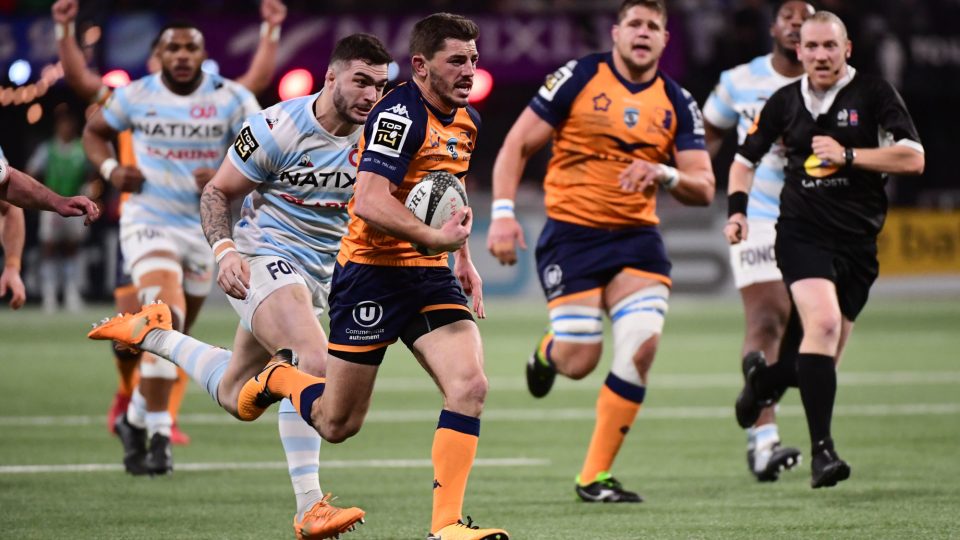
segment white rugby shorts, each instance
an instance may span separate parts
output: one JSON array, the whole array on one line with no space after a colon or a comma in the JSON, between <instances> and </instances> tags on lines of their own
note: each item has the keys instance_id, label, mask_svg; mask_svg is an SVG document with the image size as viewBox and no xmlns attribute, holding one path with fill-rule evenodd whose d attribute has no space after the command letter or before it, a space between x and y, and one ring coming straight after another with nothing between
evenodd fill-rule
<instances>
[{"instance_id":1,"label":"white rugby shorts","mask_svg":"<svg viewBox=\"0 0 960 540\"><path fill-rule=\"evenodd\" d=\"M767 220L748 220L748 240L730 246L730 260L736 287L740 289L758 283L781 281L782 275L777 265L775 253L775 241L776 235L775 222Z\"/></svg>"},{"instance_id":2,"label":"white rugby shorts","mask_svg":"<svg viewBox=\"0 0 960 540\"><path fill-rule=\"evenodd\" d=\"M292 284L302 284L310 291L315 315L319 318L327 309L330 284L320 282L297 265L282 257L273 255L257 256L241 255L250 267L250 287L244 300L239 300L228 295L229 302L238 314L245 329L253 332L252 321L257 309L272 293L285 286Z\"/></svg>"},{"instance_id":3,"label":"white rugby shorts","mask_svg":"<svg viewBox=\"0 0 960 540\"><path fill-rule=\"evenodd\" d=\"M150 252L161 251L175 254L183 269L183 291L190 296L206 296L210 291L213 281L214 257L213 252L202 233L177 228L138 224L121 225L120 243L124 261L124 272L135 276L133 269L139 260Z\"/></svg>"}]
</instances>

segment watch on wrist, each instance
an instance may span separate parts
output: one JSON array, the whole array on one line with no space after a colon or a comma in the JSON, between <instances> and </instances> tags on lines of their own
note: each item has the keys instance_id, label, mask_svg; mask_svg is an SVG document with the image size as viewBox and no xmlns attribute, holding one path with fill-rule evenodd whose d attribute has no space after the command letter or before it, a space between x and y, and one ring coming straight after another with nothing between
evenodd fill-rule
<instances>
[{"instance_id":1,"label":"watch on wrist","mask_svg":"<svg viewBox=\"0 0 960 540\"><path fill-rule=\"evenodd\" d=\"M844 153L845 165L848 167L852 166L853 162L856 157L856 153L854 148L846 147Z\"/></svg>"}]
</instances>

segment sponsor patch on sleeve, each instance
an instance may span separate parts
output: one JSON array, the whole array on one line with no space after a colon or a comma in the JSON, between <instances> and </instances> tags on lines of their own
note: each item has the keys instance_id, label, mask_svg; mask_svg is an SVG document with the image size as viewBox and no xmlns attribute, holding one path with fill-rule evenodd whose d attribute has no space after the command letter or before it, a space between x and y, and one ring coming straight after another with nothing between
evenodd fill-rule
<instances>
[{"instance_id":1,"label":"sponsor patch on sleeve","mask_svg":"<svg viewBox=\"0 0 960 540\"><path fill-rule=\"evenodd\" d=\"M566 64L547 76L544 83L539 90L539 96L550 102L562 85L572 78L573 74L573 69L576 65L576 61L571 61Z\"/></svg>"},{"instance_id":2,"label":"sponsor patch on sleeve","mask_svg":"<svg viewBox=\"0 0 960 540\"><path fill-rule=\"evenodd\" d=\"M256 149L260 147L259 143L253 135L250 126L245 126L238 135L233 146L238 155L244 163L246 162Z\"/></svg>"},{"instance_id":3,"label":"sponsor patch on sleeve","mask_svg":"<svg viewBox=\"0 0 960 540\"><path fill-rule=\"evenodd\" d=\"M410 119L386 111L379 114L375 123L370 143L367 149L388 156L395 157L399 157L406 137L412 122Z\"/></svg>"}]
</instances>

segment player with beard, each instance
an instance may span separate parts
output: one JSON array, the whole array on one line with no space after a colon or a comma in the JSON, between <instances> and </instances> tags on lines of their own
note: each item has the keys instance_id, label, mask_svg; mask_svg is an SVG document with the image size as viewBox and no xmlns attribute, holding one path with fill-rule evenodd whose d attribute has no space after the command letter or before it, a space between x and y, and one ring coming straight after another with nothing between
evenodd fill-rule
<instances>
[{"instance_id":1,"label":"player with beard","mask_svg":"<svg viewBox=\"0 0 960 540\"><path fill-rule=\"evenodd\" d=\"M158 51L162 72L147 76L114 91L108 102L89 119L83 137L85 152L104 178L121 191L133 193L125 204L120 226L120 241L126 265L143 304L161 300L172 308L175 328L184 329L185 321L193 320L212 284L214 259L201 229L199 212L200 192L220 164L231 141L235 138L245 118L261 109L253 95L240 84L200 70L206 55L203 35L194 25L174 22L160 32ZM168 409L169 394L177 376L176 365L146 354L141 362L141 380L126 413L116 424L125 451L124 464L131 474L164 474L173 468L170 440L172 419ZM119 132L131 128L137 167L117 164L111 144Z\"/></svg>"},{"instance_id":2,"label":"player with beard","mask_svg":"<svg viewBox=\"0 0 960 540\"><path fill-rule=\"evenodd\" d=\"M457 15L438 13L416 22L410 35L412 81L399 85L374 106L361 137L356 193L349 203L350 223L338 256L331 285L329 354L326 379L310 376L278 358L244 386L238 406L242 417L253 421L272 403L290 395L299 412L329 442L341 442L359 432L368 411L377 372L388 346L400 338L434 380L443 395L443 406L434 435L431 456L434 468L433 509L428 540L506 540L509 534L498 528L479 528L463 518L463 500L479 442L480 416L487 390L481 339L466 298L471 295L477 316L484 317L480 276L473 265L466 242L472 225L470 208L461 209L438 230L420 221L403 205L407 195L430 171L445 171L465 181L477 140L480 116L467 104L478 61L476 39L480 31L474 22ZM449 251L454 252L455 269L448 267ZM435 255L421 254L412 244L424 247Z\"/></svg>"},{"instance_id":3,"label":"player with beard","mask_svg":"<svg viewBox=\"0 0 960 540\"><path fill-rule=\"evenodd\" d=\"M296 351L300 370L318 376L325 376L327 340L318 318L325 310L334 263L347 223L347 201L353 196L360 128L385 88L390 57L378 39L368 34L355 34L339 40L332 53L323 91L316 94L282 102L248 119L216 175L207 185L200 200L203 229L219 263L218 283L241 318L231 351L216 348L171 329L167 304L150 304L136 315L118 317L90 333L95 339L115 339L169 359L187 371L224 409L236 416L238 395L243 384L263 368L276 350ZM299 416L289 400L282 401L278 424L297 501L294 525L297 538L327 538L351 529L365 516L359 508L340 509L331 505L321 492L318 473L321 436ZM243 197L241 216L231 232L230 203Z\"/></svg>"},{"instance_id":4,"label":"player with beard","mask_svg":"<svg viewBox=\"0 0 960 540\"><path fill-rule=\"evenodd\" d=\"M799 339L799 321L791 316L791 302L774 257L775 224L779 213L779 197L784 181L785 154L780 144L774 144L758 166L750 196L750 240L730 246L730 259L736 286L740 291L744 308L746 333L741 354L744 372L758 362L776 365L787 322L791 321L791 335L785 342L787 350ZM809 3L799 0L786 0L779 5L770 32L773 43L772 52L722 73L718 84L705 103L703 110L708 151L715 157L728 130L736 127L739 143L745 139L747 132L766 100L779 88L799 79L804 72L796 52L801 24L816 10ZM737 420L747 431L747 466L759 481L776 481L782 471L799 464L800 450L781 446L773 404L760 409L754 407L750 390L747 386L739 402ZM792 360L776 366L789 377ZM791 383L796 386L794 374Z\"/></svg>"},{"instance_id":5,"label":"player with beard","mask_svg":"<svg viewBox=\"0 0 960 540\"><path fill-rule=\"evenodd\" d=\"M78 0L57 0L50 8L54 20L58 54L63 68L65 81L81 99L103 105L113 91L103 83L101 75L87 65L87 58L76 39L75 22L79 9ZM259 42L246 72L233 80L259 95L268 87L275 70L281 27L288 10L282 0L262 0L260 4L261 24ZM118 385L107 415L107 425L110 432L116 433L116 421L127 409L139 376L140 350L131 350L114 342L111 347L118 373ZM117 245L117 269L114 286L114 301L117 312L136 312L141 305L129 274L123 270L124 264L122 251ZM173 386L168 407L172 418L171 440L174 445L189 443L190 437L178 427L177 418L189 379L182 370L178 370L178 377ZM136 159L133 153L131 132L125 129L118 137L116 144L119 164L136 167ZM151 53L145 65L149 73L159 72L161 68L157 49L159 34L150 45ZM189 306L202 303L205 297L186 296L187 313L196 313ZM129 193L121 195L119 208L121 212ZM187 319L184 325L187 333L192 326L193 320ZM213 171L202 169L194 173L209 176Z\"/></svg>"},{"instance_id":6,"label":"player with beard","mask_svg":"<svg viewBox=\"0 0 960 540\"><path fill-rule=\"evenodd\" d=\"M657 68L668 39L666 6L659 0L627 0L622 3L611 31L613 50L572 61L551 74L512 127L500 149L493 171L494 200L487 247L502 264L515 264L517 245L525 249L523 232L513 213L514 199L525 164L530 156L552 140L553 153L544 182L547 220L535 251L539 274L548 305L550 325L526 364L527 387L536 398L548 394L558 373L573 379L583 379L596 368L601 357L604 312L612 322L614 347L613 364L598 397L594 432L574 490L586 502L642 502L640 495L625 489L609 472L644 400L649 370L653 362L668 305L671 268L657 224L656 192L663 189L684 205L709 205L714 193L714 178L706 148L700 111L690 94Z\"/></svg>"},{"instance_id":7,"label":"player with beard","mask_svg":"<svg viewBox=\"0 0 960 540\"><path fill-rule=\"evenodd\" d=\"M753 232L747 219L755 168L776 141L781 141L786 155L785 177L776 229L775 251L777 262L802 322L802 339L790 354L796 354L796 377L811 439L811 487L831 487L851 476L851 467L836 454L831 426L837 387L836 368L857 317L867 302L870 287L878 275L877 238L886 216L887 200L884 188L887 174L921 175L925 164L923 146L902 98L887 81L861 73L846 63L852 49L844 23L833 13L819 10L803 23L797 52L806 72L800 80L783 87L771 96L749 130L730 169L728 194L729 218L723 232L731 245L749 239ZM756 399L755 408L765 399L783 392L783 380L761 363L747 373L747 385Z\"/></svg>"}]
</instances>

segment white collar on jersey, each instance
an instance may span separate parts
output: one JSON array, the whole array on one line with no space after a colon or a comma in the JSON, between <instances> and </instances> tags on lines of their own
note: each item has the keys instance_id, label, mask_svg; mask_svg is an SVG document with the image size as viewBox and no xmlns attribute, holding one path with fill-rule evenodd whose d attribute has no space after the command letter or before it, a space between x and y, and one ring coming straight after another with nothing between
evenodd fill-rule
<instances>
[{"instance_id":1,"label":"white collar on jersey","mask_svg":"<svg viewBox=\"0 0 960 540\"><path fill-rule=\"evenodd\" d=\"M847 73L844 77L840 79L830 88L825 92L822 98L818 98L810 88L809 76L805 74L801 80L801 92L805 106L812 116L816 120L820 114L829 110L839 91L851 82L856 73L856 69L852 66L848 64L846 67Z\"/></svg>"}]
</instances>

